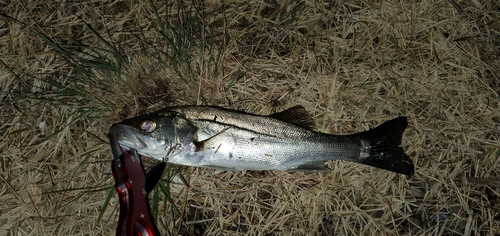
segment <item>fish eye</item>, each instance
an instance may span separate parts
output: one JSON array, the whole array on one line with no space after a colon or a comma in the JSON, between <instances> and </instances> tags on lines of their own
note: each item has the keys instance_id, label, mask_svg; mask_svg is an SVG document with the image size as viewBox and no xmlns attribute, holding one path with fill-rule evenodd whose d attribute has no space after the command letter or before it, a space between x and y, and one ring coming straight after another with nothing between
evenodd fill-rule
<instances>
[{"instance_id":1,"label":"fish eye","mask_svg":"<svg viewBox=\"0 0 500 236\"><path fill-rule=\"evenodd\" d=\"M155 122L151 120L144 120L140 125L141 129L146 132L149 133L155 130L156 126L156 122Z\"/></svg>"}]
</instances>

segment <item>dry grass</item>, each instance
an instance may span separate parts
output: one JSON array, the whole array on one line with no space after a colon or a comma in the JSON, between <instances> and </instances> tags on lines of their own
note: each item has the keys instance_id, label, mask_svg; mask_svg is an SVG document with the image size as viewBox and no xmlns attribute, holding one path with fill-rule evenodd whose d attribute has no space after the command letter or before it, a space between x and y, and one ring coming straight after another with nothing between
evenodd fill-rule
<instances>
[{"instance_id":1,"label":"dry grass","mask_svg":"<svg viewBox=\"0 0 500 236\"><path fill-rule=\"evenodd\" d=\"M474 1L278 1L139 2L123 1L76 3L71 1L12 3L1 3L0 52L1 121L0 130L0 235L113 235L117 220L117 198L113 195L110 165L111 156L105 135L112 122L170 105L191 104L211 104L263 114L274 112L299 104L307 108L314 116L320 131L340 134L362 131L400 115L408 116L410 125L404 137L403 145L416 164L416 174L411 178L368 167L342 162L330 162L331 172L310 174L273 171L234 173L192 168L180 169L189 183L189 188L180 183L178 168L169 169L162 184L168 195L156 190L159 228L164 234L273 235L500 235L500 8L496 0ZM46 129L39 128L40 122L46 122Z\"/></svg>"}]
</instances>

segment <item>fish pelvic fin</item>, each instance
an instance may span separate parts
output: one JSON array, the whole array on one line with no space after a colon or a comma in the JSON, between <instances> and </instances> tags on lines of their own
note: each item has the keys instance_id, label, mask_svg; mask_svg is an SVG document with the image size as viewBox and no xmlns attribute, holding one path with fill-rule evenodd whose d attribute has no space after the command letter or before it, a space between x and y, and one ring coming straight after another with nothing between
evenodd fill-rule
<instances>
[{"instance_id":1,"label":"fish pelvic fin","mask_svg":"<svg viewBox=\"0 0 500 236\"><path fill-rule=\"evenodd\" d=\"M361 141L361 150L359 158L360 163L387 170L410 176L414 175L414 164L408 155L406 155L401 145L401 141L403 133L408 123L406 117L399 117L392 120L388 121L373 129L357 134Z\"/></svg>"}]
</instances>

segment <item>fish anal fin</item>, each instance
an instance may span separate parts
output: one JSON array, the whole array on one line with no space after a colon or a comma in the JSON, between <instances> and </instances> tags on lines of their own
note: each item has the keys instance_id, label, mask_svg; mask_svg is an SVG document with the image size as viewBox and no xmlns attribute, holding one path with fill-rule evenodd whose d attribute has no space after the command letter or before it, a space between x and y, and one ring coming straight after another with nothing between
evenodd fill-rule
<instances>
[{"instance_id":1,"label":"fish anal fin","mask_svg":"<svg viewBox=\"0 0 500 236\"><path fill-rule=\"evenodd\" d=\"M300 165L296 167L293 171L312 172L325 171L329 171L330 169L325 166L323 161L318 161L314 162L314 161L312 162L308 162Z\"/></svg>"},{"instance_id":2,"label":"fish anal fin","mask_svg":"<svg viewBox=\"0 0 500 236\"><path fill-rule=\"evenodd\" d=\"M213 165L203 165L204 168L214 169L224 171L229 171L238 172L243 170L232 167L229 167Z\"/></svg>"},{"instance_id":3,"label":"fish anal fin","mask_svg":"<svg viewBox=\"0 0 500 236\"><path fill-rule=\"evenodd\" d=\"M307 129L314 130L316 127L315 123L312 117L306 110L303 106L297 105L281 112L276 113L269 115L269 117L277 119L294 124Z\"/></svg>"}]
</instances>

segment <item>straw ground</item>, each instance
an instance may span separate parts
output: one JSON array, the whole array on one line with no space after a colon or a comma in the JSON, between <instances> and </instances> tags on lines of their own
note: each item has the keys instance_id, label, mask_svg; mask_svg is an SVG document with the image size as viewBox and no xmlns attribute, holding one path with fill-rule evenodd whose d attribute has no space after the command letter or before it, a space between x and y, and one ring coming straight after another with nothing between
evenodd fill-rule
<instances>
[{"instance_id":1,"label":"straw ground","mask_svg":"<svg viewBox=\"0 0 500 236\"><path fill-rule=\"evenodd\" d=\"M332 171L312 174L271 171L248 171L237 173L176 166L170 166L151 198L160 231L167 235L500 235L500 72L500 8L496 0L474 1L279 1L108 1L31 1L0 3L1 101L0 118L0 235L113 235L117 221L118 200L114 193L106 133L112 123L170 105L209 104L261 114L277 112L296 105L303 105L315 118L319 131L340 134L364 131L396 116L407 116L410 122L402 144L416 164L416 174L411 178L381 170L341 161L327 163ZM144 158L148 167L154 162Z\"/></svg>"}]
</instances>

